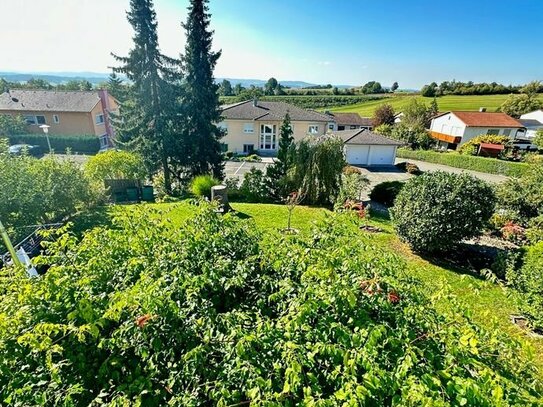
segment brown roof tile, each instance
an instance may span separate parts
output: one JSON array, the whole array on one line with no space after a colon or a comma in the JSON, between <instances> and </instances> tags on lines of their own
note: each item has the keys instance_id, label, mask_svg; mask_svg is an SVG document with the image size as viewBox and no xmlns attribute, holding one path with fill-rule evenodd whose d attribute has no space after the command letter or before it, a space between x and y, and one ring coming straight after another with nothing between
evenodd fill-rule
<instances>
[{"instance_id":1,"label":"brown roof tile","mask_svg":"<svg viewBox=\"0 0 543 407\"><path fill-rule=\"evenodd\" d=\"M345 126L351 125L368 126L372 126L372 118L362 117L357 113L328 112L327 114L331 116L338 125Z\"/></svg>"},{"instance_id":2,"label":"brown roof tile","mask_svg":"<svg viewBox=\"0 0 543 407\"><path fill-rule=\"evenodd\" d=\"M26 90L12 89L9 94L6 92L0 95L0 111L5 110L12 110L24 112L30 112L35 111L44 112L48 111L53 112L90 112L100 101L98 91L59 91L37 90Z\"/></svg>"},{"instance_id":3,"label":"brown roof tile","mask_svg":"<svg viewBox=\"0 0 543 407\"><path fill-rule=\"evenodd\" d=\"M452 111L450 112L459 118L459 119L469 127L516 127L520 128L524 127L520 122L505 113L462 111Z\"/></svg>"},{"instance_id":4,"label":"brown roof tile","mask_svg":"<svg viewBox=\"0 0 543 407\"><path fill-rule=\"evenodd\" d=\"M266 101L257 101L256 107L253 100L248 101L224 107L222 111L222 116L226 119L253 120L273 120L282 121L288 111L292 121L303 121L326 122L332 121L327 115L310 110L303 109L293 105L282 102Z\"/></svg>"},{"instance_id":5,"label":"brown roof tile","mask_svg":"<svg viewBox=\"0 0 543 407\"><path fill-rule=\"evenodd\" d=\"M378 134L366 129L356 129L352 130L337 131L332 134L341 137L345 144L373 145L394 145L399 146L404 145L404 143Z\"/></svg>"}]
</instances>

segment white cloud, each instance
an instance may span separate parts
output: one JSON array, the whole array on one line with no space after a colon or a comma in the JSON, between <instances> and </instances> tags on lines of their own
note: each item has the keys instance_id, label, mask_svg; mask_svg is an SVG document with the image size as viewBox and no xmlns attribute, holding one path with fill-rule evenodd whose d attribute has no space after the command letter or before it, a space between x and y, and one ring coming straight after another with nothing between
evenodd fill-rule
<instances>
[{"instance_id":1,"label":"white cloud","mask_svg":"<svg viewBox=\"0 0 543 407\"><path fill-rule=\"evenodd\" d=\"M331 65L331 62L329 61L320 61L316 64L321 65L325 65L323 66Z\"/></svg>"}]
</instances>

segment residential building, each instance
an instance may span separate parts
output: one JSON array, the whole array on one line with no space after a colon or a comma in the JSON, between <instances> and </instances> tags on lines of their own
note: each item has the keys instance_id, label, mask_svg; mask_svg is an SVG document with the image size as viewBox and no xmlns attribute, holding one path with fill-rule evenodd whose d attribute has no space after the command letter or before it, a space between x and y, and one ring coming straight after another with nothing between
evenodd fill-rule
<instances>
[{"instance_id":1,"label":"residential building","mask_svg":"<svg viewBox=\"0 0 543 407\"><path fill-rule=\"evenodd\" d=\"M329 129L335 128L335 122L327 115L310 110L303 109L283 102L261 101L255 99L231 105L224 106L222 112L223 121L218 125L226 131L226 136L222 139L224 151L249 154L255 152L262 154L275 155L279 147L280 128L286 114L290 116L294 140L298 141L309 135L318 136L326 134Z\"/></svg>"},{"instance_id":2,"label":"residential building","mask_svg":"<svg viewBox=\"0 0 543 407\"><path fill-rule=\"evenodd\" d=\"M328 115L334 120L336 124L335 128L330 130L340 131L347 130L362 129L373 130L372 119L368 117L362 117L357 113L324 112Z\"/></svg>"},{"instance_id":3,"label":"residential building","mask_svg":"<svg viewBox=\"0 0 543 407\"><path fill-rule=\"evenodd\" d=\"M41 125L49 125L49 135L94 135L100 139L101 149L106 149L113 146L114 132L110 119L110 113L118 112L118 103L106 90L86 91L61 91L39 90L24 90L14 89L0 95L0 114L19 115L26 120L28 133L42 133Z\"/></svg>"},{"instance_id":4,"label":"residential building","mask_svg":"<svg viewBox=\"0 0 543 407\"><path fill-rule=\"evenodd\" d=\"M340 137L344 141L345 145L344 149L345 153L345 158L348 163L352 165L373 166L389 166L394 165L396 157L396 152L398 147L405 144L398 141L378 134L366 129L355 129L335 132L333 134Z\"/></svg>"},{"instance_id":5,"label":"residential building","mask_svg":"<svg viewBox=\"0 0 543 407\"><path fill-rule=\"evenodd\" d=\"M519 121L527 128L526 134L526 138L530 139L535 137L538 130L543 129L543 108L532 112L521 115Z\"/></svg>"},{"instance_id":6,"label":"residential building","mask_svg":"<svg viewBox=\"0 0 543 407\"><path fill-rule=\"evenodd\" d=\"M481 111L450 111L437 116L432 119L430 127L430 132L433 138L438 139L438 147L445 149L455 149L460 145L479 135L486 134L501 135L516 138L525 136L526 130L522 123L506 114Z\"/></svg>"}]
</instances>

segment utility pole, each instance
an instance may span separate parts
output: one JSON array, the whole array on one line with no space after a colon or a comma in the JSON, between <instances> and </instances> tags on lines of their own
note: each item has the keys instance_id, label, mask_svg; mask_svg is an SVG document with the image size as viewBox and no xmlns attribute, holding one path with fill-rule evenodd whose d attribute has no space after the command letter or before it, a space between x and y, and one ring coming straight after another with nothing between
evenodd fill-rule
<instances>
[{"instance_id":1,"label":"utility pole","mask_svg":"<svg viewBox=\"0 0 543 407\"><path fill-rule=\"evenodd\" d=\"M9 237L6 230L1 221L0 222L0 234L12 258L13 263L18 267L22 266L22 265L18 257Z\"/></svg>"}]
</instances>

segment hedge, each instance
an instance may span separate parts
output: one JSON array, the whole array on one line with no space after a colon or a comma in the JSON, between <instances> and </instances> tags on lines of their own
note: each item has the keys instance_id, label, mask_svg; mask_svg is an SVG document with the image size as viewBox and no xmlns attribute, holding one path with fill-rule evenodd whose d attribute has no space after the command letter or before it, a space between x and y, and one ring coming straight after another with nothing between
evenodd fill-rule
<instances>
[{"instance_id":1,"label":"hedge","mask_svg":"<svg viewBox=\"0 0 543 407\"><path fill-rule=\"evenodd\" d=\"M440 152L420 150L398 149L397 153L397 157L417 160L446 165L453 167L499 175L519 177L525 174L530 168L530 164L505 161L492 158L464 155L454 152Z\"/></svg>"},{"instance_id":2,"label":"hedge","mask_svg":"<svg viewBox=\"0 0 543 407\"><path fill-rule=\"evenodd\" d=\"M98 137L91 135L49 135L49 139L53 150L58 153L64 153L68 149L75 153L96 154L100 148L100 143ZM47 139L44 134L24 134L20 135L15 135L5 136L8 138L10 145L17 144L22 144L39 145L44 152L48 152L49 148L47 143Z\"/></svg>"}]
</instances>

